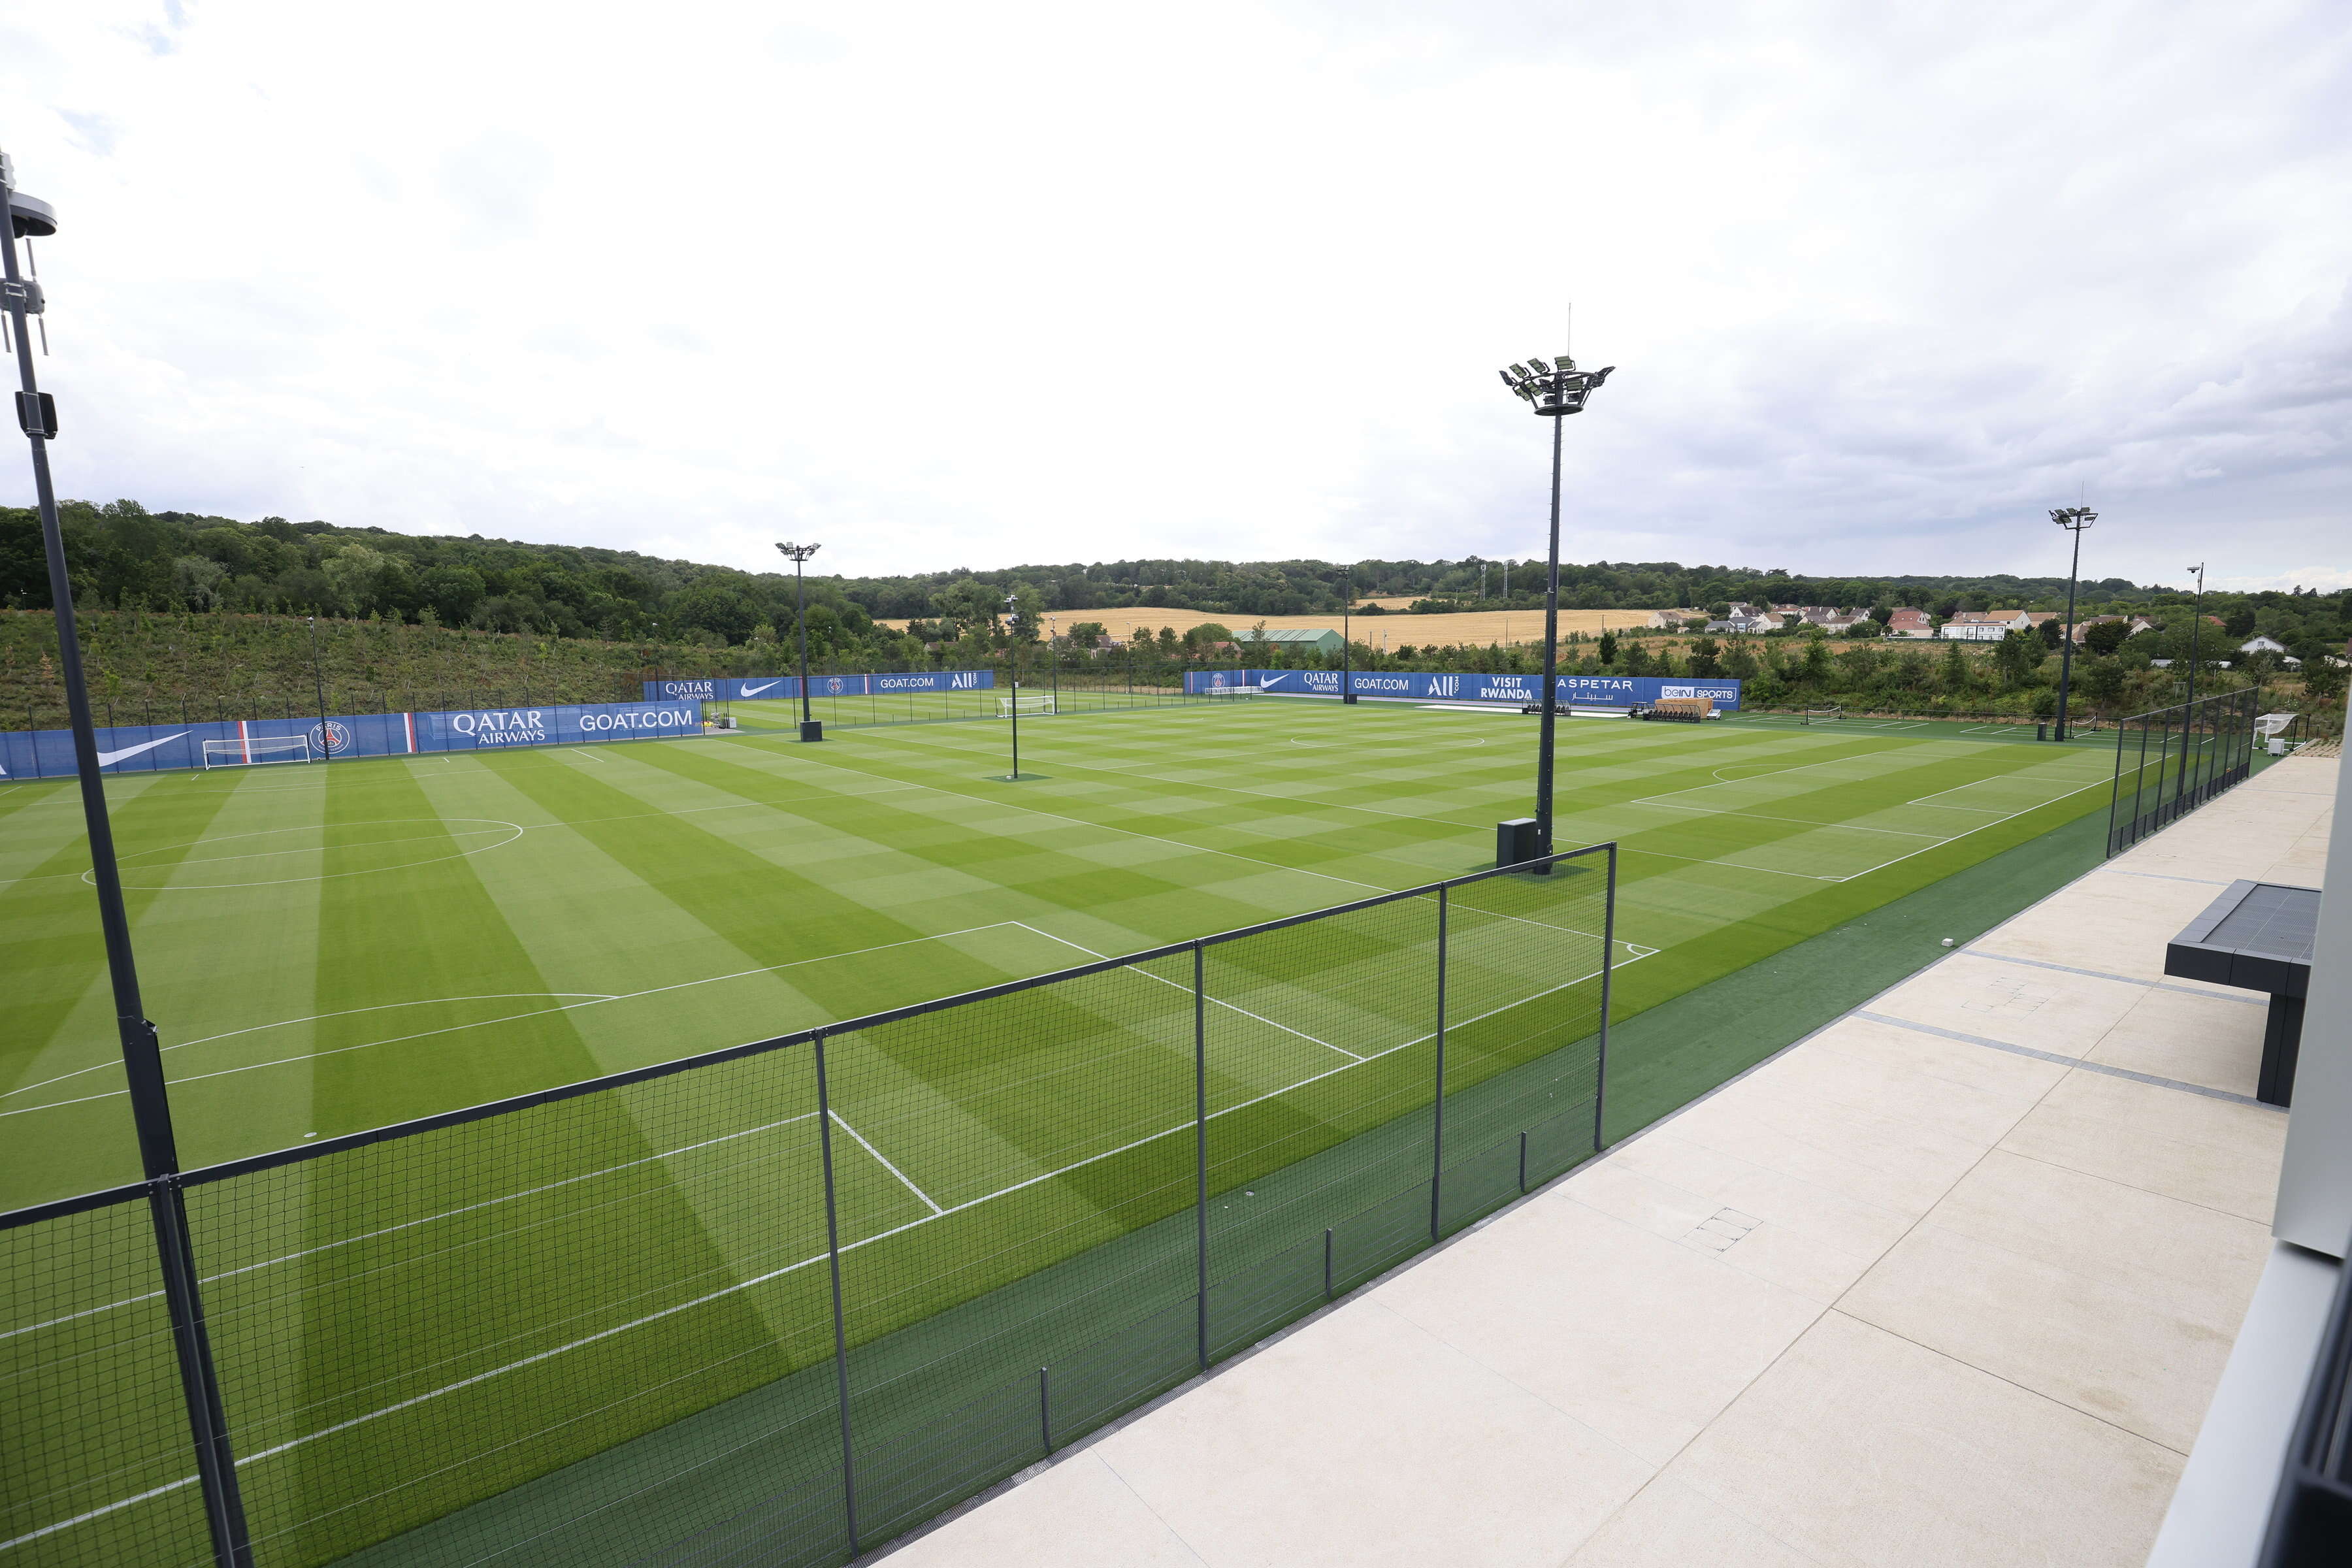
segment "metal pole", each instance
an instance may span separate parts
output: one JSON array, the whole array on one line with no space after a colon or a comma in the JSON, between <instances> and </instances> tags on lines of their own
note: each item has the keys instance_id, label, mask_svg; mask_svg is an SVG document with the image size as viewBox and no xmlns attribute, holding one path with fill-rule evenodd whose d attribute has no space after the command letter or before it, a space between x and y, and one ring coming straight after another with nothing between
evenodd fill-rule
<instances>
[{"instance_id":1,"label":"metal pole","mask_svg":"<svg viewBox=\"0 0 2352 1568\"><path fill-rule=\"evenodd\" d=\"M1554 768L1553 758L1557 708L1558 631L1559 573L1559 528L1563 418L1552 418L1553 436L1543 673L1544 685L1540 722L1537 795L1537 855L1549 856L1552 851ZM1549 874L1551 867L1548 859L1536 868L1538 874Z\"/></svg>"},{"instance_id":2,"label":"metal pole","mask_svg":"<svg viewBox=\"0 0 2352 1568\"><path fill-rule=\"evenodd\" d=\"M829 1263L835 1344L835 1363L846 1535L852 1557L860 1552L854 1473L854 1456L839 1246L837 1203L832 1143L828 1076L824 1054L825 1037L821 1031L814 1037L820 1118L820 1138L825 1202Z\"/></svg>"},{"instance_id":3,"label":"metal pole","mask_svg":"<svg viewBox=\"0 0 2352 1568\"><path fill-rule=\"evenodd\" d=\"M314 686L320 720L321 761L331 760L333 743L332 731L324 691L322 668L320 658L316 628L316 616L307 617L314 676Z\"/></svg>"},{"instance_id":4,"label":"metal pole","mask_svg":"<svg viewBox=\"0 0 2352 1568\"><path fill-rule=\"evenodd\" d=\"M1198 940L1193 943L1196 1121L1196 1343L1198 1368L1204 1373L1208 1366L1208 1162L1206 1142L1206 1100L1204 948Z\"/></svg>"},{"instance_id":5,"label":"metal pole","mask_svg":"<svg viewBox=\"0 0 2352 1568\"><path fill-rule=\"evenodd\" d=\"M1048 1367L1041 1366L1038 1373L1039 1413L1042 1447L1049 1457L1054 1451L1053 1431L1050 1416L1050 1384Z\"/></svg>"},{"instance_id":6,"label":"metal pole","mask_svg":"<svg viewBox=\"0 0 2352 1568\"><path fill-rule=\"evenodd\" d=\"M1596 1062L1596 1087L1594 1125L1594 1147L1596 1153L1605 1146L1604 1119L1608 1036L1612 994L1614 939L1613 935L1618 869L1618 845L1613 839L1607 847L1606 900L1604 920L1601 1011Z\"/></svg>"},{"instance_id":7,"label":"metal pole","mask_svg":"<svg viewBox=\"0 0 2352 1568\"><path fill-rule=\"evenodd\" d=\"M1324 1255L1323 1258L1324 1291L1328 1302L1334 1298L1333 1244L1333 1227L1327 1227L1324 1236Z\"/></svg>"},{"instance_id":8,"label":"metal pole","mask_svg":"<svg viewBox=\"0 0 2352 1568\"><path fill-rule=\"evenodd\" d=\"M2125 731L2124 727L2118 723L2114 782L2111 786L2110 817L2105 853L2110 858L2116 852L2116 837L2119 806Z\"/></svg>"},{"instance_id":9,"label":"metal pole","mask_svg":"<svg viewBox=\"0 0 2352 1568\"><path fill-rule=\"evenodd\" d=\"M0 277L5 277L5 315L20 370L19 420L28 439L69 725L127 1088L144 1175L151 1183L150 1207L214 1555L223 1568L245 1568L252 1561L222 1403L209 1350L194 1262L177 1181L176 1146L156 1031L144 1016L86 684L71 587L47 452L48 404L38 390L26 310L33 292L20 273L16 245L13 165L0 155Z\"/></svg>"},{"instance_id":10,"label":"metal pole","mask_svg":"<svg viewBox=\"0 0 2352 1568\"><path fill-rule=\"evenodd\" d=\"M2074 545L2063 638L2062 642L2062 667L2058 698L2055 739L2062 742L2066 741L2072 649L2074 645L2081 529L2071 529Z\"/></svg>"},{"instance_id":11,"label":"metal pole","mask_svg":"<svg viewBox=\"0 0 2352 1568\"><path fill-rule=\"evenodd\" d=\"M1436 962L1434 1055L1434 1090L1433 1105L1433 1169L1430 1215L1430 1233L1433 1243L1439 1239L1441 1228L1444 1085L1445 985L1447 963L1448 889L1442 884L1438 890Z\"/></svg>"},{"instance_id":12,"label":"metal pole","mask_svg":"<svg viewBox=\"0 0 2352 1568\"><path fill-rule=\"evenodd\" d=\"M1352 689L1351 642L1352 566L1347 570L1343 579L1343 673L1342 694L1343 704L1356 703L1358 700Z\"/></svg>"},{"instance_id":13,"label":"metal pole","mask_svg":"<svg viewBox=\"0 0 2352 1568\"><path fill-rule=\"evenodd\" d=\"M796 602L796 627L798 647L800 695L802 700L803 727L812 721L805 612L803 560L795 555Z\"/></svg>"}]
</instances>

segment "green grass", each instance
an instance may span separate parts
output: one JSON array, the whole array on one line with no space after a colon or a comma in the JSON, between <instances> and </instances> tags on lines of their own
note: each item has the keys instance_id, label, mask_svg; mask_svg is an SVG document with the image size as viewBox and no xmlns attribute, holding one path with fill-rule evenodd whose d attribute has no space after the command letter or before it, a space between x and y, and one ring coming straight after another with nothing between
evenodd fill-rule
<instances>
[{"instance_id":1,"label":"green grass","mask_svg":"<svg viewBox=\"0 0 2352 1568\"><path fill-rule=\"evenodd\" d=\"M1024 783L1004 783L1006 726L985 722L852 731L817 748L766 735L122 780L110 784L151 1015L162 1025L184 1163L209 1163L691 1054L1428 882L1486 864L1495 818L1523 813L1536 726L1515 714L1267 700L1062 717L1023 724ZM192 1189L188 1196L249 1505L277 1562L321 1562L498 1492L509 1532L564 1517L563 1477L593 1471L606 1500L673 1472L646 1445L681 1418L712 1459L823 1481L832 1342L811 1053L803 1047ZM861 1445L928 1428L945 1388L975 1396L1190 1289L1191 1142L1163 1135L1192 1114L1190 959L1174 959L845 1037L829 1063ZM1561 731L1559 839L1622 843L1616 1013L1623 1020L2105 806L2109 752L1943 725L1581 722ZM1414 900L1209 951L1218 1259L1286 1269L1318 1249L1333 1192L1378 1206L1425 1165L1428 984L1433 908ZM74 796L58 785L0 792L0 953L18 998L0 1048L1 1203L17 1205L136 1177ZM185 1427L154 1386L153 1324L129 1335L139 1230L115 1212L12 1234L10 1323L58 1322L11 1342L9 1370L42 1408L83 1410L0 1539L178 1481ZM1590 1028L1589 990L1560 990L1596 950L1598 877L1490 882L1456 902L1451 1017L1448 1117L1486 1167L1547 1102L1589 1140L1591 1085L1557 1065ZM1621 1029L1612 1137L1747 1065L1737 1034ZM49 1537L25 1561L100 1561L86 1541L185 1530L183 1486ZM1349 1278L1400 1243L1366 1230ZM901 1513L919 1518L924 1485L906 1477Z\"/></svg>"}]
</instances>

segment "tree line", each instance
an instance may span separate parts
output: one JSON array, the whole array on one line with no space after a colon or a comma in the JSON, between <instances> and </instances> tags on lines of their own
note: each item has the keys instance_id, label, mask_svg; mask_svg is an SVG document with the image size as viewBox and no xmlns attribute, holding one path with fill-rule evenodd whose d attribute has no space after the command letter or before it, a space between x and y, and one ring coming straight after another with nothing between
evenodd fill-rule
<instances>
[{"instance_id":1,"label":"tree line","mask_svg":"<svg viewBox=\"0 0 2352 1568\"><path fill-rule=\"evenodd\" d=\"M305 615L535 637L723 648L798 638L793 577L593 547L404 533L271 517L250 522L116 501L60 506L68 563L78 605L129 612ZM909 666L958 650L976 656L1037 633L1043 613L1164 608L1234 618L1339 613L1347 598L1409 598L1414 609L1533 608L1540 604L1541 563L1467 556L1454 561L1239 562L1169 558L860 576L814 574L805 582L811 655L834 665ZM1602 562L1562 565L1562 604L1576 608L1717 609L1735 602L1920 607L1945 617L1962 611L2062 608L2065 581L2010 575L1839 577L1721 565ZM2352 614L2352 593L2208 594L2230 637L2266 634L2294 648L2342 646ZM0 509L0 607L46 609L50 595L36 518L28 510ZM2081 584L2081 612L2178 616L2189 602L2181 592L2108 577ZM910 636L880 622L915 621Z\"/></svg>"}]
</instances>

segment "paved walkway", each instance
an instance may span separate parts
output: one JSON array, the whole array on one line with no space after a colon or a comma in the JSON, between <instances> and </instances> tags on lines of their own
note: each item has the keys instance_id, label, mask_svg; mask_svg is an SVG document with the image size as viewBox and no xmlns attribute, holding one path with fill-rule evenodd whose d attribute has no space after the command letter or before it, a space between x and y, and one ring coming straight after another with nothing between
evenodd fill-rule
<instances>
[{"instance_id":1,"label":"paved walkway","mask_svg":"<svg viewBox=\"0 0 2352 1568\"><path fill-rule=\"evenodd\" d=\"M2133 1564L2145 1558L2265 1258L2284 1115L2252 1101L2263 1017L2261 997L2161 975L2163 943L2237 877L2318 884L2336 762L2287 760L1574 1175L893 1552L892 1568L1454 1564L1485 1568L1799 1568L1807 1564Z\"/></svg>"}]
</instances>

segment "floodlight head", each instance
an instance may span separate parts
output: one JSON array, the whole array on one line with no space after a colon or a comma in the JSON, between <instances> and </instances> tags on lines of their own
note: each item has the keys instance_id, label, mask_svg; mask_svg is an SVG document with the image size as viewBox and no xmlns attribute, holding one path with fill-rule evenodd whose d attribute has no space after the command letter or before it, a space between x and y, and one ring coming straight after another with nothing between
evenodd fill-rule
<instances>
[{"instance_id":1,"label":"floodlight head","mask_svg":"<svg viewBox=\"0 0 2352 1568\"><path fill-rule=\"evenodd\" d=\"M1594 372L1579 372L1571 356L1564 353L1547 359L1538 356L1523 364L1513 364L1503 373L1504 380L1515 395L1530 403L1538 415L1556 417L1580 412L1591 393L1603 384L1615 367L1612 365Z\"/></svg>"},{"instance_id":2,"label":"floodlight head","mask_svg":"<svg viewBox=\"0 0 2352 1568\"><path fill-rule=\"evenodd\" d=\"M776 547L780 552L795 562L796 565L804 563L822 547L818 543L800 544L786 542L777 543Z\"/></svg>"},{"instance_id":3,"label":"floodlight head","mask_svg":"<svg viewBox=\"0 0 2352 1568\"><path fill-rule=\"evenodd\" d=\"M18 237L48 237L57 232L57 221L54 207L45 201L11 190L8 195L7 203L14 234Z\"/></svg>"}]
</instances>

